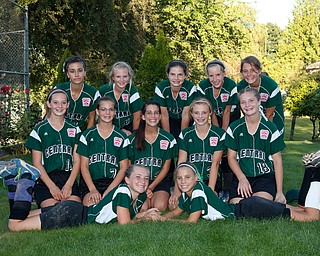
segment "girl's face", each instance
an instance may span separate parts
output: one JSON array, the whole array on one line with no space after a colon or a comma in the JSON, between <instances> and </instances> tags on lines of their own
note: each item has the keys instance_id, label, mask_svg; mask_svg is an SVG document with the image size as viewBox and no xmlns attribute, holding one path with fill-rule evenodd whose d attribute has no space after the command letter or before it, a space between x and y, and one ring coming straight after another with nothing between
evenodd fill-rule
<instances>
[{"instance_id":1,"label":"girl's face","mask_svg":"<svg viewBox=\"0 0 320 256\"><path fill-rule=\"evenodd\" d=\"M149 179L150 177L149 173L146 169L142 167L136 166L128 179L128 177L125 177L125 181L128 186L130 187L132 194L138 195L146 191L148 187L149 183Z\"/></svg>"},{"instance_id":2,"label":"girl's face","mask_svg":"<svg viewBox=\"0 0 320 256\"><path fill-rule=\"evenodd\" d=\"M197 126L202 126L208 124L209 117L211 114L211 112L208 105L203 103L199 104L195 104L191 112L191 116L192 116Z\"/></svg>"},{"instance_id":3,"label":"girl's face","mask_svg":"<svg viewBox=\"0 0 320 256\"><path fill-rule=\"evenodd\" d=\"M190 196L191 196L192 191L195 186L198 179L197 175L191 169L187 167L182 167L178 169L176 173L176 181L180 190Z\"/></svg>"},{"instance_id":4,"label":"girl's face","mask_svg":"<svg viewBox=\"0 0 320 256\"><path fill-rule=\"evenodd\" d=\"M148 105L146 108L145 114L142 115L142 119L145 120L146 124L147 125L153 127L159 126L158 125L160 121L161 117L160 111L157 105Z\"/></svg>"},{"instance_id":5,"label":"girl's face","mask_svg":"<svg viewBox=\"0 0 320 256\"><path fill-rule=\"evenodd\" d=\"M59 116L64 116L69 106L69 101L68 103L67 97L64 93L58 92L60 93L55 93L51 96L51 100L50 102L48 101L46 102L47 106L50 111L50 116L53 115L58 117Z\"/></svg>"},{"instance_id":6,"label":"girl's face","mask_svg":"<svg viewBox=\"0 0 320 256\"><path fill-rule=\"evenodd\" d=\"M129 83L130 79L130 75L129 74L128 69L124 68L115 68L114 71L112 78L112 79L114 82L115 86L118 90L123 91L128 83Z\"/></svg>"},{"instance_id":7,"label":"girl's face","mask_svg":"<svg viewBox=\"0 0 320 256\"><path fill-rule=\"evenodd\" d=\"M254 86L258 87L260 84L260 76L261 70L256 69L255 67L248 63L244 63L243 67L242 68L242 75L245 80L250 86Z\"/></svg>"},{"instance_id":8,"label":"girl's face","mask_svg":"<svg viewBox=\"0 0 320 256\"><path fill-rule=\"evenodd\" d=\"M261 101L256 98L253 93L249 92L244 92L246 93L241 94L239 101L240 101L240 106L245 116L252 116L257 114L258 112L259 114L259 109Z\"/></svg>"},{"instance_id":9,"label":"girl's face","mask_svg":"<svg viewBox=\"0 0 320 256\"><path fill-rule=\"evenodd\" d=\"M225 75L225 74L221 69L219 66L213 66L209 68L208 69L208 77L210 82L214 88L219 89L222 87Z\"/></svg>"},{"instance_id":10,"label":"girl's face","mask_svg":"<svg viewBox=\"0 0 320 256\"><path fill-rule=\"evenodd\" d=\"M178 66L174 66L176 67L172 67L167 75L168 78L171 86L174 87L181 87L183 83L185 78L185 74L182 67Z\"/></svg>"},{"instance_id":11,"label":"girl's face","mask_svg":"<svg viewBox=\"0 0 320 256\"><path fill-rule=\"evenodd\" d=\"M82 85L84 81L84 77L86 76L86 72L84 68L82 63L80 62L76 62L68 65L68 68L67 75L70 80L73 84L80 84Z\"/></svg>"},{"instance_id":12,"label":"girl's face","mask_svg":"<svg viewBox=\"0 0 320 256\"><path fill-rule=\"evenodd\" d=\"M99 123L101 122L108 123L112 122L112 121L114 117L116 112L115 109L113 102L109 101L101 101L99 104L99 109L96 109L96 113L99 118Z\"/></svg>"}]
</instances>

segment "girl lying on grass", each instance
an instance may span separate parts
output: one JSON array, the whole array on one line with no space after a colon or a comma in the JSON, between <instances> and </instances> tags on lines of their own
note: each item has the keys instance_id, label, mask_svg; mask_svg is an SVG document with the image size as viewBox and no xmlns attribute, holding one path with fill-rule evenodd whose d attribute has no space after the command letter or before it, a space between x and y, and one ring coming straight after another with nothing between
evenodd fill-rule
<instances>
[{"instance_id":1,"label":"girl lying on grass","mask_svg":"<svg viewBox=\"0 0 320 256\"><path fill-rule=\"evenodd\" d=\"M306 196L305 204L305 208L295 207L273 201L257 196L253 196L242 200L236 204L229 204L224 202L216 196L212 189L203 183L197 170L193 164L187 162L183 162L178 165L175 171L174 176L179 188L182 192L180 197L178 206L172 211L165 214L162 220L171 219L176 216L178 216L185 212L191 213L187 220L178 220L184 222L191 222L195 223L201 218L209 220L250 217L261 218L284 217L299 221L308 221L319 220L320 200L320 172L319 168L311 180L309 190Z\"/></svg>"},{"instance_id":2,"label":"girl lying on grass","mask_svg":"<svg viewBox=\"0 0 320 256\"><path fill-rule=\"evenodd\" d=\"M146 192L148 187L150 174L148 169L141 165L132 165L125 171L125 184L120 184L110 191L98 204L86 208L82 203L74 201L65 201L57 203L53 206L29 212L31 210L32 192L35 181L39 176L39 171L35 168L29 165L25 166L20 165L20 174L23 173L17 184L14 197L14 203L9 215L8 227L10 231L33 230L49 229L76 226L89 223L99 223L104 224L117 221L120 224L125 224L147 219L156 220L160 218L160 214L158 210L154 208L147 210L149 211L139 213L140 209L147 197ZM5 178L8 176L17 176L18 169L13 161L9 166L0 163L0 177Z\"/></svg>"}]
</instances>

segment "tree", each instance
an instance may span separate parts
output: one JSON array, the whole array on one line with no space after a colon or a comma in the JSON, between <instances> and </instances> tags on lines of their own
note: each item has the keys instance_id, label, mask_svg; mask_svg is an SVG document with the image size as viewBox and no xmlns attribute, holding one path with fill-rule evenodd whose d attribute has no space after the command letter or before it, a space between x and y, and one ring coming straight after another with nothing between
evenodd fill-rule
<instances>
[{"instance_id":1,"label":"tree","mask_svg":"<svg viewBox=\"0 0 320 256\"><path fill-rule=\"evenodd\" d=\"M189 65L192 80L196 81L200 80L204 73L204 66L211 59L218 58L233 64L236 59L238 65L242 51L249 46L249 31L252 27L254 21L251 15L247 16L251 10L246 4L231 2L203 0L168 0L166 1L157 1L157 12L159 25L163 30L167 38L170 38L169 45L173 54L174 58L184 59Z\"/></svg>"},{"instance_id":2,"label":"tree","mask_svg":"<svg viewBox=\"0 0 320 256\"><path fill-rule=\"evenodd\" d=\"M314 116L313 112L309 112L309 110L312 111L316 108L313 107L318 103L310 96L319 86L319 78L316 74L315 76L304 76L299 79L301 80L296 81L293 86L289 88L288 93L288 97L285 104L286 107L290 112L292 116L291 130L290 133L290 140L294 140L294 130L297 117L305 115ZM315 110L318 112L319 108Z\"/></svg>"},{"instance_id":3,"label":"tree","mask_svg":"<svg viewBox=\"0 0 320 256\"><path fill-rule=\"evenodd\" d=\"M283 37L279 42L279 46L276 58L276 69L281 70L281 73L278 78L280 82L287 85L287 88L304 73L305 67L314 62L319 61L320 55L320 29L319 25L320 21L320 0L301 0L297 2L293 12L293 20L289 22L287 29L283 33Z\"/></svg>"},{"instance_id":4,"label":"tree","mask_svg":"<svg viewBox=\"0 0 320 256\"><path fill-rule=\"evenodd\" d=\"M167 41L162 30L160 30L157 36L157 41L155 46L148 44L145 49L142 55L141 63L137 72L138 87L142 98L145 101L152 98L154 91L156 83L166 78L166 74L165 69L168 62L172 59L172 55L169 48L168 49Z\"/></svg>"}]
</instances>

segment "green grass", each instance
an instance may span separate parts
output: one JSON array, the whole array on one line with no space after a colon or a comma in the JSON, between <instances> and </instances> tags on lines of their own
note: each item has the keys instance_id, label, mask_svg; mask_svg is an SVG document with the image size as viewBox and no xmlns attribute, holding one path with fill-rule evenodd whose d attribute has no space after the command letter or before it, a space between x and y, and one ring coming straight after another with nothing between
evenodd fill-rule
<instances>
[{"instance_id":1,"label":"green grass","mask_svg":"<svg viewBox=\"0 0 320 256\"><path fill-rule=\"evenodd\" d=\"M176 255L291 255L319 255L319 239L320 222L310 223L299 223L284 219L265 220L261 221L250 219L243 220L209 221L201 220L196 224L188 224L168 222L162 223L148 222L122 226L117 224L99 225L88 225L80 227L46 231L31 231L15 233L9 232L6 227L8 212L8 205L5 188L1 187L0 192L0 242L0 255L65 255ZM284 191L291 189L299 189L301 180L303 176L303 168L301 162L301 158L304 153L318 150L320 143L307 141L311 138L311 122L306 118L298 118L294 141L286 141L287 147L283 152L284 178ZM286 131L289 131L291 119L287 118ZM23 156L27 161L31 160L30 156Z\"/></svg>"}]
</instances>

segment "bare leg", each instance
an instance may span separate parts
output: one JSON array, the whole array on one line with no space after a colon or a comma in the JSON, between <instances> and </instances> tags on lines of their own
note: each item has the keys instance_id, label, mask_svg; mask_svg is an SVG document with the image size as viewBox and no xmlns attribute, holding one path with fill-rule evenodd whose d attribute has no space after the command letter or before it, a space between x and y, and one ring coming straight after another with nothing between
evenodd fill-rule
<instances>
[{"instance_id":1,"label":"bare leg","mask_svg":"<svg viewBox=\"0 0 320 256\"><path fill-rule=\"evenodd\" d=\"M21 220L9 219L8 223L8 227L10 231L14 231L31 230L41 230L41 225L40 216L38 215L33 215L35 216L29 217L25 220Z\"/></svg>"},{"instance_id":2,"label":"bare leg","mask_svg":"<svg viewBox=\"0 0 320 256\"><path fill-rule=\"evenodd\" d=\"M319 210L314 208L310 208L308 207L303 211L302 211L298 209L295 209L299 207L292 207L291 209L290 207L291 214L291 218L296 221L314 221L319 220Z\"/></svg>"},{"instance_id":3,"label":"bare leg","mask_svg":"<svg viewBox=\"0 0 320 256\"><path fill-rule=\"evenodd\" d=\"M154 193L152 198L151 199L151 204L149 208L156 208L161 211L162 211L166 210L168 206L169 194L167 192L163 191L158 191Z\"/></svg>"}]
</instances>

